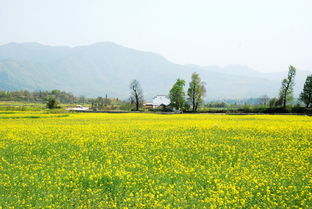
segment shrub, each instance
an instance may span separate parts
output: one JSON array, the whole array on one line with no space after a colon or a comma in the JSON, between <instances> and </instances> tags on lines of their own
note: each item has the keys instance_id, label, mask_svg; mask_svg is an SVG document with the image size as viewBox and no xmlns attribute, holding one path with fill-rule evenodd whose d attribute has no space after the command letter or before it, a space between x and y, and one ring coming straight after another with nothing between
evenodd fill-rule
<instances>
[{"instance_id":1,"label":"shrub","mask_svg":"<svg viewBox=\"0 0 312 209\"><path fill-rule=\"evenodd\" d=\"M56 99L57 98L51 97L48 99L47 106L47 108L52 109L60 108L59 104L61 103Z\"/></svg>"}]
</instances>

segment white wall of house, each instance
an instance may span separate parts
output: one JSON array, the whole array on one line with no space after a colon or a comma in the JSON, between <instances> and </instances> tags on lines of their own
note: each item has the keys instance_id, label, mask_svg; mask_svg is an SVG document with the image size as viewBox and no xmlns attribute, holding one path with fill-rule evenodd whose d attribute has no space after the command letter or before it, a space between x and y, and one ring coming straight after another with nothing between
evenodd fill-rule
<instances>
[{"instance_id":1,"label":"white wall of house","mask_svg":"<svg viewBox=\"0 0 312 209\"><path fill-rule=\"evenodd\" d=\"M158 107L163 104L164 105L168 105L170 104L170 100L168 96L164 95L157 95L159 96L155 96L153 99L153 105L154 109L156 107Z\"/></svg>"}]
</instances>

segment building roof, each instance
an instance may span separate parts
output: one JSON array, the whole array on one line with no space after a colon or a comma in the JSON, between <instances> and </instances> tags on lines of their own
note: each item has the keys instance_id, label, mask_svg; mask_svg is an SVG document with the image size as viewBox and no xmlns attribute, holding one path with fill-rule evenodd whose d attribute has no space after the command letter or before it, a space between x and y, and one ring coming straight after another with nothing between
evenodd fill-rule
<instances>
[{"instance_id":1,"label":"building roof","mask_svg":"<svg viewBox=\"0 0 312 209\"><path fill-rule=\"evenodd\" d=\"M153 99L159 97L164 97L169 98L168 95L157 95L153 97Z\"/></svg>"}]
</instances>

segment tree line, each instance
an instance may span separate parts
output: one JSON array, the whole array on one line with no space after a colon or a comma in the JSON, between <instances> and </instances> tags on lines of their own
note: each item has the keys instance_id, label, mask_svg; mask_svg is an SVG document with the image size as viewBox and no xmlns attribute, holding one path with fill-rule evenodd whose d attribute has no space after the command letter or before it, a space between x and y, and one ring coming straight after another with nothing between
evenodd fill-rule
<instances>
[{"instance_id":1,"label":"tree line","mask_svg":"<svg viewBox=\"0 0 312 209\"><path fill-rule=\"evenodd\" d=\"M197 73L193 73L192 76L191 82L189 83L189 87L187 91L187 98L185 91L184 93L185 80L179 79L173 85L169 92L169 97L171 102L170 105L173 109L180 110L186 108L192 108L192 111L196 112L202 103L203 101L203 97L206 92L205 84ZM142 105L144 101L143 90L140 85L140 83L136 80L132 80L130 84L130 102L135 105L135 109L137 112Z\"/></svg>"},{"instance_id":2,"label":"tree line","mask_svg":"<svg viewBox=\"0 0 312 209\"><path fill-rule=\"evenodd\" d=\"M279 96L270 100L270 105L273 106L281 106L286 109L286 105L294 100L293 91L293 89L295 85L295 82L296 68L290 64L287 77L282 80L282 84L279 92ZM312 75L308 75L306 79L304 85L304 87L302 91L299 96L299 101L303 102L304 103L306 108L312 107Z\"/></svg>"},{"instance_id":3,"label":"tree line","mask_svg":"<svg viewBox=\"0 0 312 209\"><path fill-rule=\"evenodd\" d=\"M194 72L192 75L187 91L184 90L186 84L185 80L178 78L171 88L169 92L170 103L170 107L171 107L177 110L190 110L196 112L203 103L203 98L206 93L205 83L201 79L198 73ZM287 104L288 104L294 100L293 91L295 83L296 68L290 64L287 77L282 80L280 91L278 96L270 99L269 97L265 95L259 98L259 100L264 106L268 105L271 107L279 107L286 108ZM143 91L138 80L133 80L130 84L130 99L131 103L135 105L135 110L138 111L140 106L142 106L144 100ZM306 108L312 107L312 75L308 75L306 79L303 89L299 97L299 101L303 102ZM226 105L223 103L217 105L224 107Z\"/></svg>"},{"instance_id":4,"label":"tree line","mask_svg":"<svg viewBox=\"0 0 312 209\"><path fill-rule=\"evenodd\" d=\"M27 90L13 91L6 91L0 90L0 100L3 101L14 101L29 102L33 102L46 103L49 99L50 98L56 98L62 103L85 103L87 99L83 96L79 97L76 97L71 93L55 89L56 90L48 91L38 91L32 92Z\"/></svg>"},{"instance_id":5,"label":"tree line","mask_svg":"<svg viewBox=\"0 0 312 209\"><path fill-rule=\"evenodd\" d=\"M48 105L55 106L60 103L69 104L91 104L92 109L97 110L121 107L124 109L130 109L132 104L134 110L138 111L144 102L143 90L138 80L132 80L130 83L130 96L129 101L124 101L107 97L87 98L83 96L76 97L71 93L55 89L51 91L39 91L31 92L26 90L14 91L6 91L0 90L0 101L11 101L34 102L47 103ZM169 91L168 94L170 101L170 108L178 110L197 112L199 108L203 106L203 98L206 94L205 82L202 81L198 73L192 73L191 79L186 90L185 89L186 84L185 80L178 78ZM265 95L258 98L258 101L265 106L286 108L286 106L294 100L293 90L295 83L296 68L290 64L287 77L282 80L280 91L278 97L270 98ZM312 107L312 75L308 75L306 79L302 92L300 93L299 100L304 103L306 108ZM227 105L223 102L215 103L206 104L206 106L224 107Z\"/></svg>"}]
</instances>

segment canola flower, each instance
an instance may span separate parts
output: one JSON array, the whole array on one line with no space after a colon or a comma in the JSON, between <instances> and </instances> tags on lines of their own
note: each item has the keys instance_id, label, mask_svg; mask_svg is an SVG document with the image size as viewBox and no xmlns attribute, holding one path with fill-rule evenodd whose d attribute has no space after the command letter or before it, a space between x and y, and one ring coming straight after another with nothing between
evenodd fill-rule
<instances>
[{"instance_id":1,"label":"canola flower","mask_svg":"<svg viewBox=\"0 0 312 209\"><path fill-rule=\"evenodd\" d=\"M3 111L0 115L0 208L209 208L312 208L312 202L312 154L312 118L307 116L279 116L257 115L250 116L218 115L192 115L120 114L47 114L31 112L21 113L15 112L8 114Z\"/></svg>"}]
</instances>

